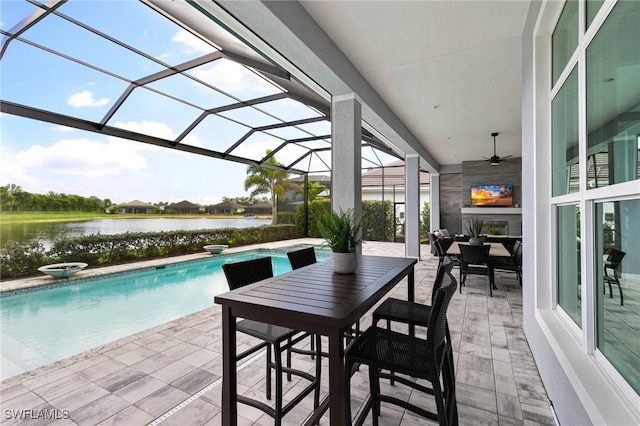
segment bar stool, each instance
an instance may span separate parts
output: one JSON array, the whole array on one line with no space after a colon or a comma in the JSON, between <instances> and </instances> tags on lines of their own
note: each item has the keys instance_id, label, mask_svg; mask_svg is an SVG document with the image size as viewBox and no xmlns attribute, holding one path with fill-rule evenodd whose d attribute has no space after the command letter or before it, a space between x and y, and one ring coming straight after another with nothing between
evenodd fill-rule
<instances>
[{"instance_id":1,"label":"bar stool","mask_svg":"<svg viewBox=\"0 0 640 426\"><path fill-rule=\"evenodd\" d=\"M373 425L377 426L380 413L380 402L391 403L429 419L436 421L441 425L458 425L458 420L455 387L454 367L452 363L452 344L447 338L447 329L446 312L450 301L456 290L457 282L450 272L446 272L440 287L436 292L428 321L427 336L426 340L410 335L372 326L354 340L345 352L345 371L352 371L354 364L368 365L370 393L355 423L361 425L370 411L373 411ZM386 371L395 372L394 380L412 389L433 395L436 405L436 413L394 396L381 394L379 378L392 378ZM345 386L346 424L352 424L351 413L350 382L351 375L347 373ZM428 381L432 387L421 385L415 378Z\"/></svg>"},{"instance_id":2,"label":"bar stool","mask_svg":"<svg viewBox=\"0 0 640 426\"><path fill-rule=\"evenodd\" d=\"M310 334L288 328L252 320L243 319L236 323L237 330L263 341L237 355L236 359L241 360L266 347L267 352L266 363L266 399L271 400L271 369L275 370L275 408L255 399L241 395L237 395L238 402L257 408L274 418L276 426L281 426L282 418L310 393L314 390L314 409L318 407L319 403L321 375L321 341L319 335L315 335L315 351L310 351L293 347ZM273 270L270 256L261 258L221 265L231 290L237 289L255 282L273 277ZM283 388L282 377L283 373L287 373L287 379L291 381L291 374L300 377L310 382L307 386L285 405L283 405ZM315 356L315 376L308 373L291 367L291 352ZM282 366L282 352L286 352L286 366ZM272 350L275 359L272 361Z\"/></svg>"}]
</instances>

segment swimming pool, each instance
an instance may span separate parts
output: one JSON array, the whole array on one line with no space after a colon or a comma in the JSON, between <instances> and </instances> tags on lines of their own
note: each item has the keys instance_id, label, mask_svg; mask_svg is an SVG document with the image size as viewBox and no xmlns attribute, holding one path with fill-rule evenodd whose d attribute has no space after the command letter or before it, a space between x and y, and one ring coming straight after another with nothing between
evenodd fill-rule
<instances>
[{"instance_id":1,"label":"swimming pool","mask_svg":"<svg viewBox=\"0 0 640 426\"><path fill-rule=\"evenodd\" d=\"M27 371L213 306L214 296L229 290L221 268L222 264L271 255L275 276L292 270L286 255L287 249L275 250L261 249L175 264L84 280L74 280L70 284L44 290L11 295L0 298L1 375L1 380ZM329 253L317 252L318 261L328 259Z\"/></svg>"}]
</instances>

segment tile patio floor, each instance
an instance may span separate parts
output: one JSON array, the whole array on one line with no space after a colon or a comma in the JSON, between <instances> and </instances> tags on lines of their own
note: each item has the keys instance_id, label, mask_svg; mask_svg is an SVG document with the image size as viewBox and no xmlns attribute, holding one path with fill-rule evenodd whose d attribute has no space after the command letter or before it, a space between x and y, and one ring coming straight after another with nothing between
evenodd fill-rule
<instances>
[{"instance_id":1,"label":"tile patio floor","mask_svg":"<svg viewBox=\"0 0 640 426\"><path fill-rule=\"evenodd\" d=\"M2 381L0 385L2 415L0 425L70 425L221 425L221 318L219 306L215 305L208 309ZM452 299L448 314L454 344L459 417L461 425L520 425L555 424L546 393L521 327L522 313L522 294L513 274L496 274L497 289L492 299L487 296L485 277L471 276L465 288ZM264 397L264 359L259 355L240 366L238 392ZM422 246L423 258L416 267L416 301L428 302L437 262L426 246ZM400 409L383 404L380 425L422 425L431 423ZM272 419L253 408L239 404L239 425L273 425ZM364 245L364 254L404 256L403 244L369 242ZM366 366L352 378L352 397L354 412L368 391ZM313 396L309 396L284 418L284 425L299 425L308 416ZM8 410L30 410L31 416L58 415L58 420L39 418L29 421L15 419ZM404 397L416 398L398 385L394 387L382 384L383 389ZM297 357L293 360L297 367L313 370L310 358ZM391 292L398 298L406 297L406 280ZM295 381L285 384L286 390L295 390L301 385ZM327 390L326 364L323 373L323 394ZM364 327L370 325L369 315L361 320ZM247 343L247 338L239 336L239 344ZM286 246L303 241L280 243ZM326 414L321 424L329 424Z\"/></svg>"}]
</instances>

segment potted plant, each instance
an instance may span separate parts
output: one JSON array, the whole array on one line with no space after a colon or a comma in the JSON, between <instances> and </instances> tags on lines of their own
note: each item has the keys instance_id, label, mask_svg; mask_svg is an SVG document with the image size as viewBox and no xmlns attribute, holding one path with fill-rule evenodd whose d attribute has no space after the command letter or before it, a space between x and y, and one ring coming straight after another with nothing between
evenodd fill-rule
<instances>
[{"instance_id":1,"label":"potted plant","mask_svg":"<svg viewBox=\"0 0 640 426\"><path fill-rule=\"evenodd\" d=\"M332 256L331 260L332 268L336 273L345 274L353 273L357 268L357 260L356 249L361 242L360 230L361 226L360 221L354 215L352 210L342 211L341 209L339 214L333 211L327 212L317 220L318 229L325 242L332 249Z\"/></svg>"},{"instance_id":2,"label":"potted plant","mask_svg":"<svg viewBox=\"0 0 640 426\"><path fill-rule=\"evenodd\" d=\"M467 227L467 232L470 238L469 241L469 245L484 245L484 236L481 235L482 229L484 224L483 220L477 218L473 218L468 222Z\"/></svg>"}]
</instances>

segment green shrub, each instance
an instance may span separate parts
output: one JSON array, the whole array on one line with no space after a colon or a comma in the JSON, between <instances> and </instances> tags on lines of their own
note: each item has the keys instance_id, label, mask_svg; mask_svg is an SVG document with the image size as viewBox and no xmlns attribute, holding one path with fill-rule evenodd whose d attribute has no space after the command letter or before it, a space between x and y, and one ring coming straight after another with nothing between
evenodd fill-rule
<instances>
[{"instance_id":1,"label":"green shrub","mask_svg":"<svg viewBox=\"0 0 640 426\"><path fill-rule=\"evenodd\" d=\"M420 235L426 237L430 231L430 209L429 202L424 202L421 214L420 229Z\"/></svg>"},{"instance_id":2,"label":"green shrub","mask_svg":"<svg viewBox=\"0 0 640 426\"><path fill-rule=\"evenodd\" d=\"M225 244L232 247L297 238L295 225L269 225L250 228L232 228L161 232L137 233L129 233L111 235L95 234L69 238L59 238L54 241L50 250L46 252L41 243L35 242L25 245L10 242L0 252L2 279L16 278L38 274L37 268L45 264L64 262L84 262L94 267L171 256L203 252L202 245L213 244Z\"/></svg>"},{"instance_id":3,"label":"green shrub","mask_svg":"<svg viewBox=\"0 0 640 426\"><path fill-rule=\"evenodd\" d=\"M322 198L313 200L309 204L308 236L311 237L322 238L317 226L315 218L323 217L326 213L330 211L330 200ZM301 237L304 236L304 226L305 210L304 205L298 205L295 214L295 224L297 235Z\"/></svg>"},{"instance_id":4,"label":"green shrub","mask_svg":"<svg viewBox=\"0 0 640 426\"><path fill-rule=\"evenodd\" d=\"M277 218L278 222L278 224L295 224L295 213L293 212L278 212Z\"/></svg>"},{"instance_id":5,"label":"green shrub","mask_svg":"<svg viewBox=\"0 0 640 426\"><path fill-rule=\"evenodd\" d=\"M364 200L362 203L362 213L361 217L362 235L364 240L375 241L393 241L394 219L393 203L389 200L382 201L378 200ZM316 218L324 217L330 210L330 200L322 198L309 202L309 206L308 237L322 238L316 223ZM299 205L296 210L295 215L295 223L298 236L304 236L304 205Z\"/></svg>"},{"instance_id":6,"label":"green shrub","mask_svg":"<svg viewBox=\"0 0 640 426\"><path fill-rule=\"evenodd\" d=\"M393 241L394 233L394 214L393 203L389 200L382 201L380 200L364 200L362 203L362 225L363 239L370 241Z\"/></svg>"},{"instance_id":7,"label":"green shrub","mask_svg":"<svg viewBox=\"0 0 640 426\"><path fill-rule=\"evenodd\" d=\"M45 264L52 263L45 255L45 250L43 245L35 240L26 245L22 245L16 242L7 242L4 248L0 252L0 276L3 279L24 276L37 273L37 268Z\"/></svg>"}]
</instances>

